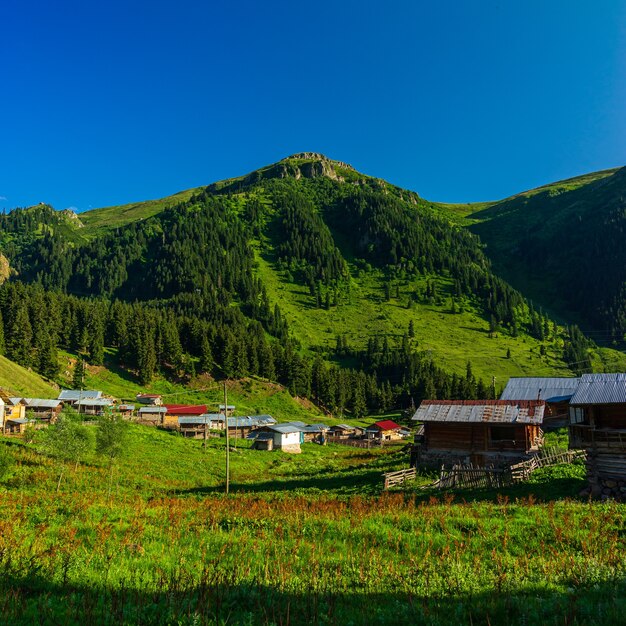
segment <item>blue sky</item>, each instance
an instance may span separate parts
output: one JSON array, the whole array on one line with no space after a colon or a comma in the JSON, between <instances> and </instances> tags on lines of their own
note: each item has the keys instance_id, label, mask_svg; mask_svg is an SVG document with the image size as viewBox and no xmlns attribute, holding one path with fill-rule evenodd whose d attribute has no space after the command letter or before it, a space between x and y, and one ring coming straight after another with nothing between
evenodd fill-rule
<instances>
[{"instance_id":1,"label":"blue sky","mask_svg":"<svg viewBox=\"0 0 626 626\"><path fill-rule=\"evenodd\" d=\"M75 207L80 210L159 197L249 171L299 151L318 151L437 201L474 201L500 198L547 182L626 163L626 1L545 0L335 1L319 0L315 3L239 1L35 1L23 0L0 5L0 209L47 201L57 208Z\"/></svg>"}]
</instances>

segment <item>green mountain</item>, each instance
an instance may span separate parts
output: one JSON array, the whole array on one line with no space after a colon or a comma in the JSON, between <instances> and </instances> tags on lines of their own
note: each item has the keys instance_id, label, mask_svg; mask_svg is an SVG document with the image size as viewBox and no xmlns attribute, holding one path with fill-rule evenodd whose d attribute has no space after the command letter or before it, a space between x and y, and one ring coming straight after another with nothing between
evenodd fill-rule
<instances>
[{"instance_id":1,"label":"green mountain","mask_svg":"<svg viewBox=\"0 0 626 626\"><path fill-rule=\"evenodd\" d=\"M492 261L495 270L517 288L560 319L578 322L589 335L602 342L615 341L621 345L626 331L626 250L623 244L626 227L626 167L589 174L549 185L505 199L468 216L474 223L469 227L486 245L486 252Z\"/></svg>"},{"instance_id":2,"label":"green mountain","mask_svg":"<svg viewBox=\"0 0 626 626\"><path fill-rule=\"evenodd\" d=\"M574 327L559 326L495 273L480 239L463 225L474 222L473 229L496 222L499 203L485 204L472 216L466 205L440 205L316 153L302 153L248 174L160 200L95 210L76 216L41 205L0 216L0 251L8 261L7 280L0 288L0 350L16 362L56 381L68 372L59 370L59 354L78 355L93 367L119 371L132 384L148 385L161 379L184 385L204 374L214 378L254 376L284 384L293 395L309 398L328 411L357 415L405 407L425 396L472 397L489 395L511 375L565 375L594 368L623 368L623 354L595 346Z\"/></svg>"}]
</instances>

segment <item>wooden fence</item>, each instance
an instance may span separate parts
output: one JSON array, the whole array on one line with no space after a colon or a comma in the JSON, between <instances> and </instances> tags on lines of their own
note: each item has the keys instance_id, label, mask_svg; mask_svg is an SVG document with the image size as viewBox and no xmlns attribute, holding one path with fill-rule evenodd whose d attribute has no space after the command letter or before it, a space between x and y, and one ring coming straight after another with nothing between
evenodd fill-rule
<instances>
[{"instance_id":1,"label":"wooden fence","mask_svg":"<svg viewBox=\"0 0 626 626\"><path fill-rule=\"evenodd\" d=\"M401 484L408 480L414 480L416 477L416 467L411 468L383 474L384 478L384 489L386 490L393 486Z\"/></svg>"},{"instance_id":2,"label":"wooden fence","mask_svg":"<svg viewBox=\"0 0 626 626\"><path fill-rule=\"evenodd\" d=\"M585 450L565 450L557 448L547 448L525 461L514 464L507 468L479 467L458 464L449 469L442 466L439 479L427 487L432 488L446 489L453 488L499 488L528 480L532 472L539 468L564 463L571 463L578 458L585 458Z\"/></svg>"},{"instance_id":3,"label":"wooden fence","mask_svg":"<svg viewBox=\"0 0 626 626\"><path fill-rule=\"evenodd\" d=\"M335 443L348 446L359 448L367 449L384 446L385 442L383 440L371 439L342 438L341 437L326 436L326 443Z\"/></svg>"}]
</instances>

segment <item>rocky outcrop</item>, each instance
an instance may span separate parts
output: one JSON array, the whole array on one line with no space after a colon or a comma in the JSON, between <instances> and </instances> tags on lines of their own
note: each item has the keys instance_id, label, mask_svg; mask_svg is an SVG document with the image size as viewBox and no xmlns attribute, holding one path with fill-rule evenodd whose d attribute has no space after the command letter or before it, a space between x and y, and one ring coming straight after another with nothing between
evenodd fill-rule
<instances>
[{"instance_id":1,"label":"rocky outcrop","mask_svg":"<svg viewBox=\"0 0 626 626\"><path fill-rule=\"evenodd\" d=\"M59 214L70 222L77 228L83 228L84 225L77 214L73 210L69 209L66 209L59 211Z\"/></svg>"}]
</instances>

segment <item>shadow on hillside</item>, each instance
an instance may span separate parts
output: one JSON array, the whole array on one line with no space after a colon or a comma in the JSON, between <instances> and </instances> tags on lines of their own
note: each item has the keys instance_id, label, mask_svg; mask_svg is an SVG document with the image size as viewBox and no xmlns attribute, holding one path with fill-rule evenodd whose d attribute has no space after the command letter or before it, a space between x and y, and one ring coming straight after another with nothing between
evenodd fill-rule
<instances>
[{"instance_id":1,"label":"shadow on hillside","mask_svg":"<svg viewBox=\"0 0 626 626\"><path fill-rule=\"evenodd\" d=\"M288 477L282 477L271 480L252 482L243 482L231 481L230 486L230 491L236 493L264 493L302 490L362 494L377 494L382 491L383 483L382 472L391 470L382 467L368 470L350 468L341 472L333 471L319 472L313 476L309 475ZM224 492L224 485L175 490L174 495L210 495Z\"/></svg>"},{"instance_id":2,"label":"shadow on hillside","mask_svg":"<svg viewBox=\"0 0 626 626\"><path fill-rule=\"evenodd\" d=\"M428 596L410 591L428 585L416 571L416 579L397 582L408 590L376 593L362 590L357 580L350 582L351 591L336 591L349 583L347 575L338 570L311 572L314 588L299 578L297 593L278 590L285 580L272 581L268 584L236 582L236 575L217 560L206 563L203 571L195 575L181 568L170 574L161 572L157 590L149 593L135 588L141 578L127 580L117 585L106 585L102 587L53 583L40 575L3 575L0 591L9 600L0 606L0 622L17 626L28 624L174 624L185 625L232 624L269 625L350 624L354 625L419 624L438 626L446 624L523 624L527 626L547 624L622 624L626 608L626 584L622 578L590 587L571 587L571 592L527 586L518 591L491 589L476 593L461 593L457 590L463 585L454 572L449 572L449 585L432 589ZM373 586L370 578L367 587Z\"/></svg>"}]
</instances>

